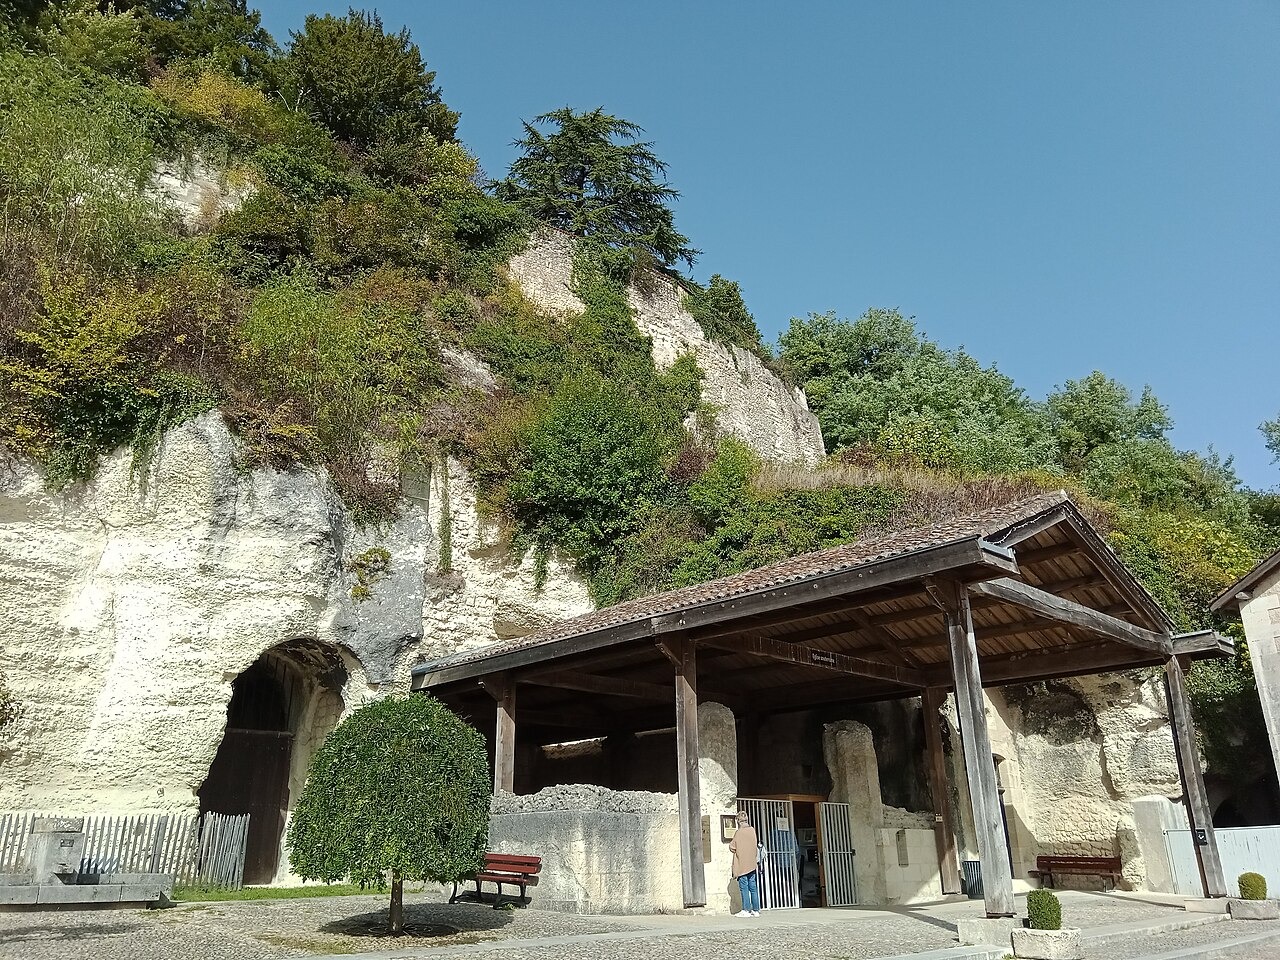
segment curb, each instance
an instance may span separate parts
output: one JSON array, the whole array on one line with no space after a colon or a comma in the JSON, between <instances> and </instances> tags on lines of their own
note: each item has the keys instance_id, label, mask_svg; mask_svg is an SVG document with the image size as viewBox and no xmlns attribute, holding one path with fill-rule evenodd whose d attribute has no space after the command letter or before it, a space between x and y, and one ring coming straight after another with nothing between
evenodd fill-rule
<instances>
[{"instance_id":1,"label":"curb","mask_svg":"<svg viewBox=\"0 0 1280 960\"><path fill-rule=\"evenodd\" d=\"M966 946L960 947L946 948L924 952L877 958L875 960L1002 960L1009 955L1010 951L1004 948L995 946Z\"/></svg>"},{"instance_id":2,"label":"curb","mask_svg":"<svg viewBox=\"0 0 1280 960\"><path fill-rule=\"evenodd\" d=\"M1229 915L1221 914L1193 914L1181 916L1177 919L1154 921L1134 921L1099 927L1088 933L1082 932L1081 940L1083 947L1096 948L1110 945L1116 942L1128 939L1136 935L1157 935L1191 929L1205 925L1230 921Z\"/></svg>"},{"instance_id":3,"label":"curb","mask_svg":"<svg viewBox=\"0 0 1280 960\"><path fill-rule=\"evenodd\" d=\"M1235 955L1235 951L1241 948L1262 945L1273 941L1280 942L1280 930L1268 932L1205 945L1183 948L1159 954L1136 958L1134 960L1227 960Z\"/></svg>"}]
</instances>

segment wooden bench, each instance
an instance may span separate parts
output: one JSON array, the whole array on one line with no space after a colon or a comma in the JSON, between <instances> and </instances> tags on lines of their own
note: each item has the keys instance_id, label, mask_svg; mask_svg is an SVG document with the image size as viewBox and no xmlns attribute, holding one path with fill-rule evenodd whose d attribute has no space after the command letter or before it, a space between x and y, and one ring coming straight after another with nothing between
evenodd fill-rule
<instances>
[{"instance_id":1,"label":"wooden bench","mask_svg":"<svg viewBox=\"0 0 1280 960\"><path fill-rule=\"evenodd\" d=\"M465 891L459 894L457 882L449 902L488 902L482 891L482 882L494 883L498 887L492 902L495 910L508 901L524 908L529 902L526 888L537 885L542 863L541 857L533 856L486 853L482 870L473 877L476 887L475 891ZM520 891L519 897L503 896L503 885L517 886Z\"/></svg>"},{"instance_id":2,"label":"wooden bench","mask_svg":"<svg viewBox=\"0 0 1280 960\"><path fill-rule=\"evenodd\" d=\"M1112 887L1121 876L1121 859L1116 857L1060 856L1038 856L1036 862L1037 870L1033 873L1038 873L1046 887L1054 886L1054 875L1069 875L1098 876L1102 878L1105 890L1109 881Z\"/></svg>"}]
</instances>

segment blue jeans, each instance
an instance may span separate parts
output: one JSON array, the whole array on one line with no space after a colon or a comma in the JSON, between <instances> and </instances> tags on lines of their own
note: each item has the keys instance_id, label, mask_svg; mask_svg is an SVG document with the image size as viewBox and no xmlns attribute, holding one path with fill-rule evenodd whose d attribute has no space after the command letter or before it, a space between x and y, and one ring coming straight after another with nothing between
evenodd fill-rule
<instances>
[{"instance_id":1,"label":"blue jeans","mask_svg":"<svg viewBox=\"0 0 1280 960\"><path fill-rule=\"evenodd\" d=\"M743 911L752 912L758 912L762 909L758 885L757 871L736 878L740 888Z\"/></svg>"}]
</instances>

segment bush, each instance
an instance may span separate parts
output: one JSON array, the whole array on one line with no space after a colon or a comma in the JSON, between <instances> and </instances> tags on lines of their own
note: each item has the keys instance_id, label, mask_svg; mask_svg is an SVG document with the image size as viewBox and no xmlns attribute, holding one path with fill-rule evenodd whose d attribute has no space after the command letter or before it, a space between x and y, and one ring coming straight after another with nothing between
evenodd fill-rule
<instances>
[{"instance_id":1,"label":"bush","mask_svg":"<svg viewBox=\"0 0 1280 960\"><path fill-rule=\"evenodd\" d=\"M331 883L346 878L361 885L385 890L389 871L392 888L391 933L403 932L402 895L404 879L447 884L465 879L481 868L487 840L490 800L489 766L484 738L440 702L423 694L377 700L356 710L328 736L311 762L307 781L288 828L291 867L300 877Z\"/></svg>"},{"instance_id":2,"label":"bush","mask_svg":"<svg viewBox=\"0 0 1280 960\"><path fill-rule=\"evenodd\" d=\"M1254 872L1246 872L1239 875L1238 882L1241 900L1267 900L1267 886L1265 878L1261 874Z\"/></svg>"},{"instance_id":3,"label":"bush","mask_svg":"<svg viewBox=\"0 0 1280 960\"><path fill-rule=\"evenodd\" d=\"M1029 892L1027 899L1027 909L1030 928L1040 930L1057 930L1061 928L1061 908L1059 898L1050 890L1038 889Z\"/></svg>"}]
</instances>

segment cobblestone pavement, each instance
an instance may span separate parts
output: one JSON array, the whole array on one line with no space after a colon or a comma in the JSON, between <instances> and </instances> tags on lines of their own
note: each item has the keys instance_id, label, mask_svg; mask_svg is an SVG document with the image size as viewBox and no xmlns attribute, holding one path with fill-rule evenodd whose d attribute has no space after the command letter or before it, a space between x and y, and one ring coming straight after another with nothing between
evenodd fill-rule
<instances>
[{"instance_id":1,"label":"cobblestone pavement","mask_svg":"<svg viewBox=\"0 0 1280 960\"><path fill-rule=\"evenodd\" d=\"M921 907L780 912L751 920L704 916L583 917L528 909L502 913L481 905L446 905L437 894L406 894L406 922L417 935L393 940L375 934L385 924L386 898L373 896L187 904L163 911L0 912L0 960L251 960L365 953L408 958L428 948L433 956L465 956L470 960L777 960L860 960L955 946L954 920L979 913L980 903L965 901ZM1064 920L1087 929L1186 915L1167 899L1064 893ZM1123 960L1280 927L1270 924L1236 922L1154 936L1136 934L1089 955L1108 960ZM1255 953L1272 960L1280 951L1274 947Z\"/></svg>"},{"instance_id":2,"label":"cobblestone pavement","mask_svg":"<svg viewBox=\"0 0 1280 960\"><path fill-rule=\"evenodd\" d=\"M1224 921L1194 928L1149 936L1138 936L1122 941L1109 943L1105 951L1093 951L1098 956L1105 956L1107 960L1135 960L1193 947L1197 947L1250 937L1269 932L1280 932L1280 921ZM1257 953L1256 956L1273 960L1280 955L1280 939L1256 947L1243 948L1242 952L1233 951L1231 957L1248 957L1255 950L1265 948L1266 953Z\"/></svg>"}]
</instances>

